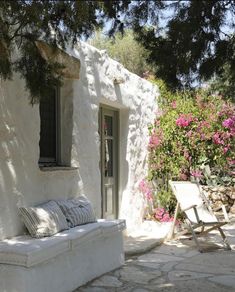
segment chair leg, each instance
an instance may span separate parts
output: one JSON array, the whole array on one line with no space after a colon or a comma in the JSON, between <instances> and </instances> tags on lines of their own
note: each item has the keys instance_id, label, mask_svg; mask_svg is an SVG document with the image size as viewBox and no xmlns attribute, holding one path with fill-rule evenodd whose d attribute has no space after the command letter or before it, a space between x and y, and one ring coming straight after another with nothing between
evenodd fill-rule
<instances>
[{"instance_id":1,"label":"chair leg","mask_svg":"<svg viewBox=\"0 0 235 292\"><path fill-rule=\"evenodd\" d=\"M222 229L220 228L222 227L218 227L218 229L220 233L223 240L224 246L225 246L227 250L231 250L231 246L230 246L224 233Z\"/></svg>"},{"instance_id":2,"label":"chair leg","mask_svg":"<svg viewBox=\"0 0 235 292\"><path fill-rule=\"evenodd\" d=\"M179 203L177 203L174 216L174 220L173 220L171 229L167 237L168 240L172 239L174 236L174 232L176 223L177 217L179 210Z\"/></svg>"},{"instance_id":3,"label":"chair leg","mask_svg":"<svg viewBox=\"0 0 235 292\"><path fill-rule=\"evenodd\" d=\"M194 240L196 244L197 248L201 254L203 252L202 248L200 246L199 242L195 233L190 223L188 224L192 234Z\"/></svg>"}]
</instances>

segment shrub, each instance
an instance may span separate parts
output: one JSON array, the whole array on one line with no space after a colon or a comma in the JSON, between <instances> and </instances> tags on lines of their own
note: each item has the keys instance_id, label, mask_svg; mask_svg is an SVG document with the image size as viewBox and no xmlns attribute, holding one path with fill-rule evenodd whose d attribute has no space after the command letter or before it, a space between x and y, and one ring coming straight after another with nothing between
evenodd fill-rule
<instances>
[{"instance_id":1,"label":"shrub","mask_svg":"<svg viewBox=\"0 0 235 292\"><path fill-rule=\"evenodd\" d=\"M155 204L164 207L171 212L174 208L175 202L170 193L168 186L168 179L181 180L188 180L192 177L204 184L231 182L234 174L235 157L234 159L235 147L234 139L235 133L235 116L234 105L227 101L223 100L221 96L215 95L209 95L206 91L190 92L185 91L173 94L165 89L161 82L164 94L161 98L159 110L156 114L156 118L153 124L149 126L149 133L150 135L148 147L149 151L149 165L148 180L153 181L157 189L154 194Z\"/></svg>"}]
</instances>

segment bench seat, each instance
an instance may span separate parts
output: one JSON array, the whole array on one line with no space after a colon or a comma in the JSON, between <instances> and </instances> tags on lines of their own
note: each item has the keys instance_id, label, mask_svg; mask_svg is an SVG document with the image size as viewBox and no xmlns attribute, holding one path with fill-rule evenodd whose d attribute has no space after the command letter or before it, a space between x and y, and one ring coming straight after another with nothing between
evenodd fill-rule
<instances>
[{"instance_id":1,"label":"bench seat","mask_svg":"<svg viewBox=\"0 0 235 292\"><path fill-rule=\"evenodd\" d=\"M13 292L17 291L21 292L44 291L69 292L98 276L120 266L124 263L122 232L125 228L125 220L105 220L101 219L96 222L80 226L58 233L51 237L36 239L26 235L18 236L10 239L6 239L0 242L0 287L4 287L3 292ZM40 285L37 289L35 285Z\"/></svg>"}]
</instances>

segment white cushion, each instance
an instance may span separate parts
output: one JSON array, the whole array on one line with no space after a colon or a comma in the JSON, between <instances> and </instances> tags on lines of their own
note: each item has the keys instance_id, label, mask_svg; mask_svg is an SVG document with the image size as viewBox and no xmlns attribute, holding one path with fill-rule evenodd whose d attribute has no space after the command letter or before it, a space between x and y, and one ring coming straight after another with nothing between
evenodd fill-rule
<instances>
[{"instance_id":1,"label":"white cushion","mask_svg":"<svg viewBox=\"0 0 235 292\"><path fill-rule=\"evenodd\" d=\"M116 219L112 220L104 219L98 219L97 221L100 225L102 229L102 233L104 234L108 234L113 232L122 231L125 229L126 229L126 221L123 219Z\"/></svg>"},{"instance_id":2,"label":"white cushion","mask_svg":"<svg viewBox=\"0 0 235 292\"><path fill-rule=\"evenodd\" d=\"M99 223L95 222L96 223L91 223L83 225L78 226L62 232L55 235L55 237L64 237L71 242L70 243L71 248L74 248L79 245L85 241L89 240L93 238L97 238L97 237L102 235L102 231L101 227Z\"/></svg>"},{"instance_id":3,"label":"white cushion","mask_svg":"<svg viewBox=\"0 0 235 292\"><path fill-rule=\"evenodd\" d=\"M106 236L112 236L112 233L121 231L126 228L125 220L117 219L119 220L111 220L99 219L97 222L78 226L62 232L58 233L51 237L36 239L28 235L18 236L11 239L6 239L0 242L0 263L29 267L33 266L53 258L62 253L71 250L81 244L85 244L86 241L95 240L99 237Z\"/></svg>"},{"instance_id":4,"label":"white cushion","mask_svg":"<svg viewBox=\"0 0 235 292\"><path fill-rule=\"evenodd\" d=\"M34 237L39 238L47 236L51 236L61 231L68 229L68 225L66 219L57 203L53 201L49 201L49 202L39 205L35 207L20 207L19 209L21 217L31 236Z\"/></svg>"},{"instance_id":5,"label":"white cushion","mask_svg":"<svg viewBox=\"0 0 235 292\"><path fill-rule=\"evenodd\" d=\"M35 239L28 235L18 236L11 239L6 239L0 242L0 263L10 264L15 265L30 267L50 259L70 249L70 244L68 240L64 237L47 237L39 239Z\"/></svg>"}]
</instances>

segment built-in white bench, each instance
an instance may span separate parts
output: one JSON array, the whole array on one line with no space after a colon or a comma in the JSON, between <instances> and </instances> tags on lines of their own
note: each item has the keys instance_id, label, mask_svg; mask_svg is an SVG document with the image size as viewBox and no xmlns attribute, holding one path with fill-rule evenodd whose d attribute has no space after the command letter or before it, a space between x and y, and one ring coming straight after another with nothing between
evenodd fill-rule
<instances>
[{"instance_id":1,"label":"built-in white bench","mask_svg":"<svg viewBox=\"0 0 235 292\"><path fill-rule=\"evenodd\" d=\"M78 226L62 232L58 233L54 236L36 239L28 235L24 235L4 240L0 242L0 292L70 292L78 287L103 274L119 267L124 263L123 239L122 232L125 228L125 220L106 220L100 219L97 222Z\"/></svg>"}]
</instances>

